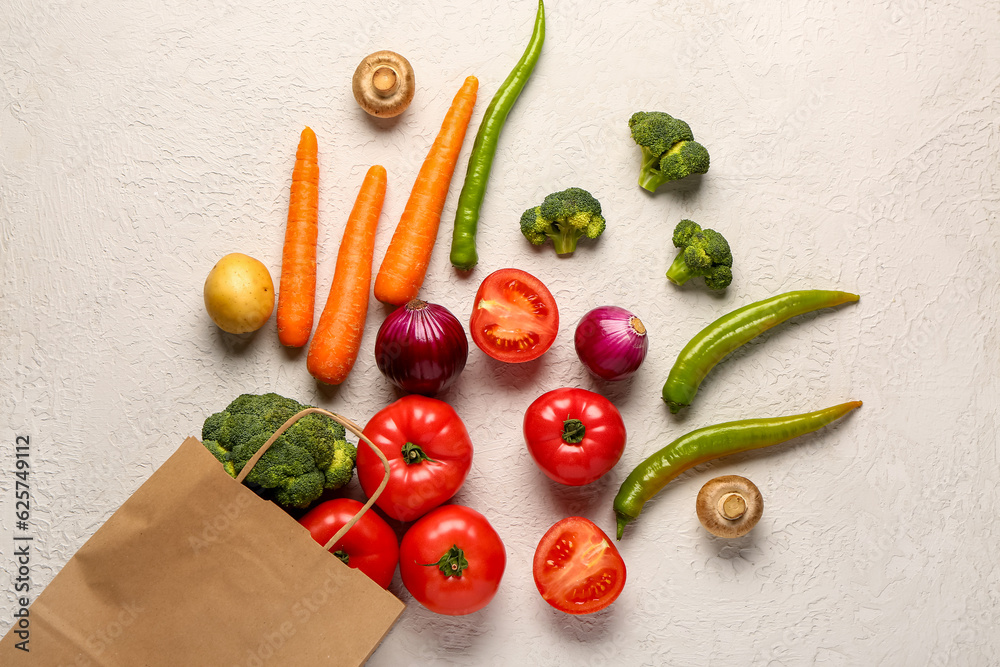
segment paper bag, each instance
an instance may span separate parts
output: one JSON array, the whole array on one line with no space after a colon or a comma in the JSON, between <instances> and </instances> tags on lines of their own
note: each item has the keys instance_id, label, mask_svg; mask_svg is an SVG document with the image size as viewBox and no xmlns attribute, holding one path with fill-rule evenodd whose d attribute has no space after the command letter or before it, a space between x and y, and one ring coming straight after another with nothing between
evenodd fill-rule
<instances>
[{"instance_id":1,"label":"paper bag","mask_svg":"<svg viewBox=\"0 0 1000 667\"><path fill-rule=\"evenodd\" d=\"M150 666L278 666L360 665L367 660L402 612L404 604L356 569L351 569L313 540L309 533L284 511L229 476L210 452L197 439L189 438L77 552L30 606L26 631L17 623L0 643L0 665L31 665L48 667L97 665Z\"/></svg>"}]
</instances>

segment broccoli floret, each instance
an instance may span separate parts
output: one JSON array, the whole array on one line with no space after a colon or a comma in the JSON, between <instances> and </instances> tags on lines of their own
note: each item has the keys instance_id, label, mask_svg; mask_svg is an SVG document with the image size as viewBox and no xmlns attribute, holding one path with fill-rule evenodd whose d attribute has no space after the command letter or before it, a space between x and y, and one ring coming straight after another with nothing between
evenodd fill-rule
<instances>
[{"instance_id":1,"label":"broccoli floret","mask_svg":"<svg viewBox=\"0 0 1000 667\"><path fill-rule=\"evenodd\" d=\"M264 454L245 479L246 484L260 495L271 498L285 508L306 508L328 489L337 489L347 484L353 475L357 451L345 438L345 429L341 424L323 415L309 414L297 421L278 438ZM203 424L202 443L223 465L227 473L235 478L248 461L287 419L308 406L273 393L263 395L245 394L238 397L223 411L209 416Z\"/></svg>"},{"instance_id":2,"label":"broccoli floret","mask_svg":"<svg viewBox=\"0 0 1000 667\"><path fill-rule=\"evenodd\" d=\"M710 163L709 153L706 148L696 141L688 124L663 112L635 112L630 118L628 122L632 137L642 150L642 162L639 179L640 186L653 193L663 183L695 174L707 173Z\"/></svg>"},{"instance_id":3,"label":"broccoli floret","mask_svg":"<svg viewBox=\"0 0 1000 667\"><path fill-rule=\"evenodd\" d=\"M605 229L606 223L599 201L587 191L576 187L547 195L541 205L527 210L521 215L520 226L522 234L534 245L543 245L548 237L552 239L557 254L564 255L573 253L579 239L583 237L594 239L600 236Z\"/></svg>"},{"instance_id":4,"label":"broccoli floret","mask_svg":"<svg viewBox=\"0 0 1000 667\"><path fill-rule=\"evenodd\" d=\"M673 244L681 250L668 269L666 276L672 282L680 286L695 276L703 276L708 287L717 290L725 289L733 280L732 268L733 259L729 244L721 234L711 229L703 229L695 222L685 219L676 226L673 235Z\"/></svg>"}]
</instances>

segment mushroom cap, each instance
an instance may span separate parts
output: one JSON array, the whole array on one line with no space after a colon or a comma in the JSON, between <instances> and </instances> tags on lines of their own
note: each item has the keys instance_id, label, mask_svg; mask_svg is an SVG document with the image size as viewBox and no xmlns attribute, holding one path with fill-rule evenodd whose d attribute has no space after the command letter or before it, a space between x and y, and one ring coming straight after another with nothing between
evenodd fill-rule
<instances>
[{"instance_id":1,"label":"mushroom cap","mask_svg":"<svg viewBox=\"0 0 1000 667\"><path fill-rule=\"evenodd\" d=\"M352 89L355 98L361 108L371 115L383 118L390 118L398 115L406 109L412 100L415 92L415 79L413 69L406 58L394 51L382 50L371 54L364 58L355 70L352 81Z\"/></svg>"},{"instance_id":2,"label":"mushroom cap","mask_svg":"<svg viewBox=\"0 0 1000 667\"><path fill-rule=\"evenodd\" d=\"M727 475L711 479L700 489L696 503L696 509L699 520L706 529L714 535L725 538L735 538L746 534L756 525L763 513L763 500L759 490L750 480L738 475Z\"/></svg>"}]
</instances>

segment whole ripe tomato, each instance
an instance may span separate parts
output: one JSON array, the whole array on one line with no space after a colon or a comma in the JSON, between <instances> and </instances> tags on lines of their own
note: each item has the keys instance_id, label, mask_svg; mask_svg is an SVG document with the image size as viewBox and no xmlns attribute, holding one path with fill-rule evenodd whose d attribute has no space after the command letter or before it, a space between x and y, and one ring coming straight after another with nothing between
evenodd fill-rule
<instances>
[{"instance_id":1,"label":"whole ripe tomato","mask_svg":"<svg viewBox=\"0 0 1000 667\"><path fill-rule=\"evenodd\" d=\"M485 278L477 291L470 321L470 333L477 346L488 355L503 362L526 362L537 358L550 348L557 335L559 321L558 310L553 296L540 280L525 271L511 268L497 270Z\"/></svg>"},{"instance_id":2,"label":"whole ripe tomato","mask_svg":"<svg viewBox=\"0 0 1000 667\"><path fill-rule=\"evenodd\" d=\"M505 569L506 555L502 540L486 518L476 510L461 505L446 505L432 511L413 524L403 536L400 549L400 572L403 583L416 600L433 612L449 615L465 615L485 607L496 594Z\"/></svg>"},{"instance_id":3,"label":"whole ripe tomato","mask_svg":"<svg viewBox=\"0 0 1000 667\"><path fill-rule=\"evenodd\" d=\"M373 510L368 510L329 550L349 566L358 569L385 589L389 587L399 559L399 546L395 531ZM310 510L299 521L319 544L324 545L345 525L352 519L363 506L361 502L347 498L339 498L324 502Z\"/></svg>"},{"instance_id":4,"label":"whole ripe tomato","mask_svg":"<svg viewBox=\"0 0 1000 667\"><path fill-rule=\"evenodd\" d=\"M609 471L620 459L626 443L626 430L620 413L608 399L598 393L576 388L560 388L546 393L537 398L526 411L523 424L523 432L528 449L535 462L549 478L566 485L579 486L593 482Z\"/></svg>"},{"instance_id":5,"label":"whole ripe tomato","mask_svg":"<svg viewBox=\"0 0 1000 667\"><path fill-rule=\"evenodd\" d=\"M385 454L390 466L390 480L375 504L390 517L402 521L412 521L451 498L462 485L471 467L473 446L465 425L451 406L441 400L417 395L408 395L387 406L371 418L362 432ZM385 472L382 462L368 446L359 446L357 457L357 473L362 488L368 497L372 496L384 478Z\"/></svg>"},{"instance_id":6,"label":"whole ripe tomato","mask_svg":"<svg viewBox=\"0 0 1000 667\"><path fill-rule=\"evenodd\" d=\"M550 605L563 612L576 615L593 613L607 607L619 596L625 585L626 573L624 562L611 539L594 523L583 517L569 517L554 524L540 540L533 559L533 577L540 594Z\"/></svg>"}]
</instances>

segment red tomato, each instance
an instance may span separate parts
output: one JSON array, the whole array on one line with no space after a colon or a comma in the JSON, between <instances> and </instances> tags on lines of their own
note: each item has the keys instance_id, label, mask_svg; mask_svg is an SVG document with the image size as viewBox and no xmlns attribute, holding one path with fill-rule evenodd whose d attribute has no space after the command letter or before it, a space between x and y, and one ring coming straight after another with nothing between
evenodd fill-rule
<instances>
[{"instance_id":1,"label":"red tomato","mask_svg":"<svg viewBox=\"0 0 1000 667\"><path fill-rule=\"evenodd\" d=\"M503 362L523 362L536 359L549 349L556 337L559 322L558 311L555 301L548 289L534 276L520 269L509 268L496 271L485 278L477 291L470 321L470 333L477 346L488 355Z\"/></svg>"},{"instance_id":2,"label":"red tomato","mask_svg":"<svg viewBox=\"0 0 1000 667\"><path fill-rule=\"evenodd\" d=\"M626 443L626 430L620 413L608 399L601 395L587 390L574 388L562 388L545 393L534 401L526 411L523 424L524 437L531 456L546 475L557 482L568 485L579 486L593 482L609 471L619 461Z\"/></svg>"},{"instance_id":3,"label":"red tomato","mask_svg":"<svg viewBox=\"0 0 1000 667\"><path fill-rule=\"evenodd\" d=\"M470 508L458 505L446 505L432 511L412 525L403 537L400 550L400 572L403 583L416 600L433 612L449 615L465 615L485 607L496 594L505 569L506 557L504 546L498 534L482 514Z\"/></svg>"},{"instance_id":4,"label":"red tomato","mask_svg":"<svg viewBox=\"0 0 1000 667\"><path fill-rule=\"evenodd\" d=\"M358 569L384 588L388 588L394 574L399 556L399 547L395 531L370 508L329 550L349 566ZM314 540L324 546L339 529L346 525L363 506L361 502L347 498L339 498L320 503L298 521L310 532Z\"/></svg>"},{"instance_id":5,"label":"red tomato","mask_svg":"<svg viewBox=\"0 0 1000 667\"><path fill-rule=\"evenodd\" d=\"M534 555L533 574L536 586L544 599L553 607L569 614L589 614L605 608L617 599L624 587L626 579L625 565L612 540L594 523L584 517L569 517L554 524L541 539Z\"/></svg>"},{"instance_id":6,"label":"red tomato","mask_svg":"<svg viewBox=\"0 0 1000 667\"><path fill-rule=\"evenodd\" d=\"M465 425L451 406L441 400L417 395L407 395L378 412L367 424L362 432L386 455L390 468L390 480L376 503L388 516L401 521L412 521L451 498L462 485L471 467L473 447ZM358 446L357 465L358 478L365 494L370 498L384 478L385 472L382 462L365 443Z\"/></svg>"}]
</instances>

